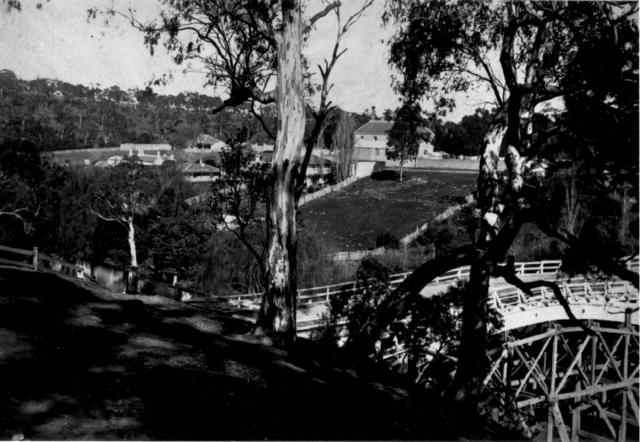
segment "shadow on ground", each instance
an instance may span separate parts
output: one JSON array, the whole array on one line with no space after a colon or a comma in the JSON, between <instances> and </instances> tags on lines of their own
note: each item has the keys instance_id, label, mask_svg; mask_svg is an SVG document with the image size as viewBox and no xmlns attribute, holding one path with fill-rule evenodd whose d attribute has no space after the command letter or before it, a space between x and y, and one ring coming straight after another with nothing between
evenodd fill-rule
<instances>
[{"instance_id":1,"label":"shadow on ground","mask_svg":"<svg viewBox=\"0 0 640 442\"><path fill-rule=\"evenodd\" d=\"M434 424L400 393L333 368L314 356L309 349L294 354L237 340L227 339L224 335L247 332L247 324L222 314L208 314L169 300L161 301L156 298L132 299L79 285L54 275L2 268L0 274L0 439L336 439L370 439L443 438L448 436L444 422Z\"/></svg>"}]
</instances>

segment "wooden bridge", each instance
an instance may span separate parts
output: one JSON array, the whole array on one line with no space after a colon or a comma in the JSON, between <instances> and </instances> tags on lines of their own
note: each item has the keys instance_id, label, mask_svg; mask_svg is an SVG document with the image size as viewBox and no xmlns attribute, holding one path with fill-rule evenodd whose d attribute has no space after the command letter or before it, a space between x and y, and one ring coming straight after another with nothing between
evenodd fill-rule
<instances>
[{"instance_id":1,"label":"wooden bridge","mask_svg":"<svg viewBox=\"0 0 640 442\"><path fill-rule=\"evenodd\" d=\"M577 319L623 322L625 309L638 307L638 292L629 282L613 279L607 280L578 278L570 279L559 273L561 260L545 260L541 261L515 263L515 272L523 281L540 280L556 281L563 295L569 302ZM502 331L511 330L538 323L568 319L564 310L549 288L537 288L532 290L531 296L508 284L501 278L492 278L490 286L490 302L504 318L504 327ZM356 280L344 283L300 289L297 302L298 332L301 336L307 336L313 331L323 326L322 315L327 312L330 299L334 296L350 296L360 289ZM422 289L421 294L428 297L442 293L459 282L469 279L469 266L463 266L444 273L436 278ZM240 309L250 311L258 309L262 293L232 295L223 297ZM411 272L391 275L389 283L391 289L396 288ZM640 264L637 257L627 262L627 267L638 272ZM638 325L638 315L634 314L631 319L634 325Z\"/></svg>"},{"instance_id":2,"label":"wooden bridge","mask_svg":"<svg viewBox=\"0 0 640 442\"><path fill-rule=\"evenodd\" d=\"M503 327L493 332L502 336L500 345L489 352L490 370L484 382L497 408L510 410L517 417L523 430L532 434L531 422L543 422L547 441L575 442L581 440L619 441L638 440L639 412L639 370L638 291L630 283L616 279L602 279L568 278L560 272L560 260L515 263L515 270L522 281L545 280L555 282L568 302L575 317L587 325L589 333L583 327L563 326L569 318L551 290L545 287L535 288L529 295L508 284L501 278L491 279L489 303L503 316ZM304 337L323 325L322 317L332 296L348 296L359 290L357 282L352 282L298 290L298 333ZM459 267L436 278L421 291L422 296L435 296L469 277L469 267ZM228 297L229 301L243 309L257 309L262 294L248 294ZM391 365L406 364L407 352L403 347L396 347L384 357ZM418 365L420 378L433 360L425 348ZM409 273L391 276L390 285L394 289ZM636 258L627 262L628 269L639 272L640 261Z\"/></svg>"},{"instance_id":3,"label":"wooden bridge","mask_svg":"<svg viewBox=\"0 0 640 442\"><path fill-rule=\"evenodd\" d=\"M628 282L615 279L569 279L560 272L560 260L516 263L515 269L521 280L546 280L556 282L576 318L587 324L588 332L582 327L566 326L567 314L549 289L544 286L526 294L499 278L491 280L489 302L502 315L504 323L501 329L492 331L501 336L500 345L489 352L490 368L484 383L497 407L513 411L525 431L530 431L529 422L546 422L545 428L547 441L610 440L621 441L638 439L639 406L640 338L638 331L638 291ZM359 290L358 283L350 282L298 290L298 330L300 335L307 336L322 325L321 317L333 296L348 296ZM84 268L38 252L37 248L26 250L0 246L0 263L41 271L52 271L84 279ZM460 267L443 274L424 287L420 294L427 297L435 296L469 277L469 267ZM226 296L227 301L250 315L257 310L262 294L254 294ZM384 357L391 365L406 363L407 350L397 347ZM431 362L428 349L424 349L419 366L419 377L423 375ZM391 276L390 285L393 289L406 278L408 272ZM637 258L627 262L627 267L638 273L640 263Z\"/></svg>"}]
</instances>

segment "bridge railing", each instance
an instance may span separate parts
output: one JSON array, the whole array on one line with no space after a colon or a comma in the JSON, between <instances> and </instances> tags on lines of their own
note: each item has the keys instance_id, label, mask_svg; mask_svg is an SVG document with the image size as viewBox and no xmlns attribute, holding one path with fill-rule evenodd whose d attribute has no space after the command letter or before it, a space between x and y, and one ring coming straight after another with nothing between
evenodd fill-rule
<instances>
[{"instance_id":1,"label":"bridge railing","mask_svg":"<svg viewBox=\"0 0 640 442\"><path fill-rule=\"evenodd\" d=\"M336 295L347 295L353 293L357 288L357 281L348 281L343 283L300 289L298 291L298 306L311 305L325 303L329 302L331 296ZM561 260L544 260L546 261L526 262L521 262L515 263L515 270L517 275L555 274L559 269L561 264ZM458 281L469 278L470 270L470 266L462 266L445 272L432 280L427 286L449 285L454 284ZM221 297L227 300L242 305L249 305L259 303L262 297L262 293L252 293L248 294L242 294L226 295ZM389 285L391 289L395 289L411 272L397 273L390 276Z\"/></svg>"},{"instance_id":2,"label":"bridge railing","mask_svg":"<svg viewBox=\"0 0 640 442\"><path fill-rule=\"evenodd\" d=\"M604 281L593 281L581 280L579 281L559 283L558 285L562 294L570 304L583 300L590 303L599 304L604 304L613 300L626 297L630 299L633 295L637 301L638 297L637 292L631 284L625 281L618 280ZM526 294L517 288L512 286L490 288L490 303L500 311L508 312L516 308L522 308L543 303L558 303L551 288L545 287L539 287L531 290L531 295Z\"/></svg>"}]
</instances>

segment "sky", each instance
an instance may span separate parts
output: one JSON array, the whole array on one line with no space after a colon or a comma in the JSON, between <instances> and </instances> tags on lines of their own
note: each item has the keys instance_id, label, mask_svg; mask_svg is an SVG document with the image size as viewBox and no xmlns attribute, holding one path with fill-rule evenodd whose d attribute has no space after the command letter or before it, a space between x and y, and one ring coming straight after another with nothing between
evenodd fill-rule
<instances>
[{"instance_id":1,"label":"sky","mask_svg":"<svg viewBox=\"0 0 640 442\"><path fill-rule=\"evenodd\" d=\"M87 20L87 9L91 7L109 7L112 3L121 11L132 5L141 17L154 17L159 12L157 0L49 0L39 9L35 6L42 0L22 0L22 11L7 13L4 7L0 8L0 68L14 71L22 79L53 78L72 83L107 87L116 85L124 89L145 87L148 82L165 74L172 73L173 79L166 87L153 87L159 93L176 94L180 92L192 91L214 95L224 95L210 87L205 88L202 73L183 73L184 67L175 65L163 47L152 56L144 45L142 34L122 19L115 18L106 26L102 17L92 21ZM399 98L392 89L392 69L387 63L388 49L387 42L394 32L392 27L384 27L380 21L385 1L377 0L343 38L342 46L349 48L336 65L332 74L333 87L329 99L342 108L354 112L362 112L375 106L379 116L386 108L395 109L399 103ZM330 55L335 39L336 22L332 13L320 20L311 34L304 52L314 67ZM457 109L445 119L455 121L470 113L486 99L484 93L459 96ZM360 0L343 1L343 17L347 16L361 4ZM310 15L324 7L320 0L310 0L306 9Z\"/></svg>"}]
</instances>

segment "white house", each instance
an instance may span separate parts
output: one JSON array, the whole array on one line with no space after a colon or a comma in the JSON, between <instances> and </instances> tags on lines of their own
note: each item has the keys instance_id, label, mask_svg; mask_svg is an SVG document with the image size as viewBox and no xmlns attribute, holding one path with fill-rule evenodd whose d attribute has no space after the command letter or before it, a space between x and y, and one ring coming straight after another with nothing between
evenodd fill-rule
<instances>
[{"instance_id":1,"label":"white house","mask_svg":"<svg viewBox=\"0 0 640 442\"><path fill-rule=\"evenodd\" d=\"M354 132L354 150L352 159L356 164L356 175L360 176L364 176L381 169L387 164L392 162L387 157L386 153L387 149L388 134L394 123L393 121L375 120L370 120ZM417 159L437 158L440 155L435 154L432 142L434 135L432 131L425 127L419 127L418 132L425 135L426 140L421 142L418 149Z\"/></svg>"},{"instance_id":2,"label":"white house","mask_svg":"<svg viewBox=\"0 0 640 442\"><path fill-rule=\"evenodd\" d=\"M269 144L263 143L265 144L259 144L255 143L250 146L253 151L257 153L272 152L274 151L275 147L273 144Z\"/></svg>"},{"instance_id":3,"label":"white house","mask_svg":"<svg viewBox=\"0 0 640 442\"><path fill-rule=\"evenodd\" d=\"M149 144L133 143L124 143L120 145L120 150L123 151L136 152L141 155L148 152L167 151L173 150L170 144L154 143Z\"/></svg>"},{"instance_id":4,"label":"white house","mask_svg":"<svg viewBox=\"0 0 640 442\"><path fill-rule=\"evenodd\" d=\"M196 139L191 141L185 151L190 152L220 152L227 147L227 144L220 140L214 137L207 134L200 134Z\"/></svg>"},{"instance_id":5,"label":"white house","mask_svg":"<svg viewBox=\"0 0 640 442\"><path fill-rule=\"evenodd\" d=\"M203 163L201 159L199 163L184 163L179 165L180 170L182 173L185 180L189 182L211 182L217 180L220 175L220 169L204 163Z\"/></svg>"}]
</instances>

